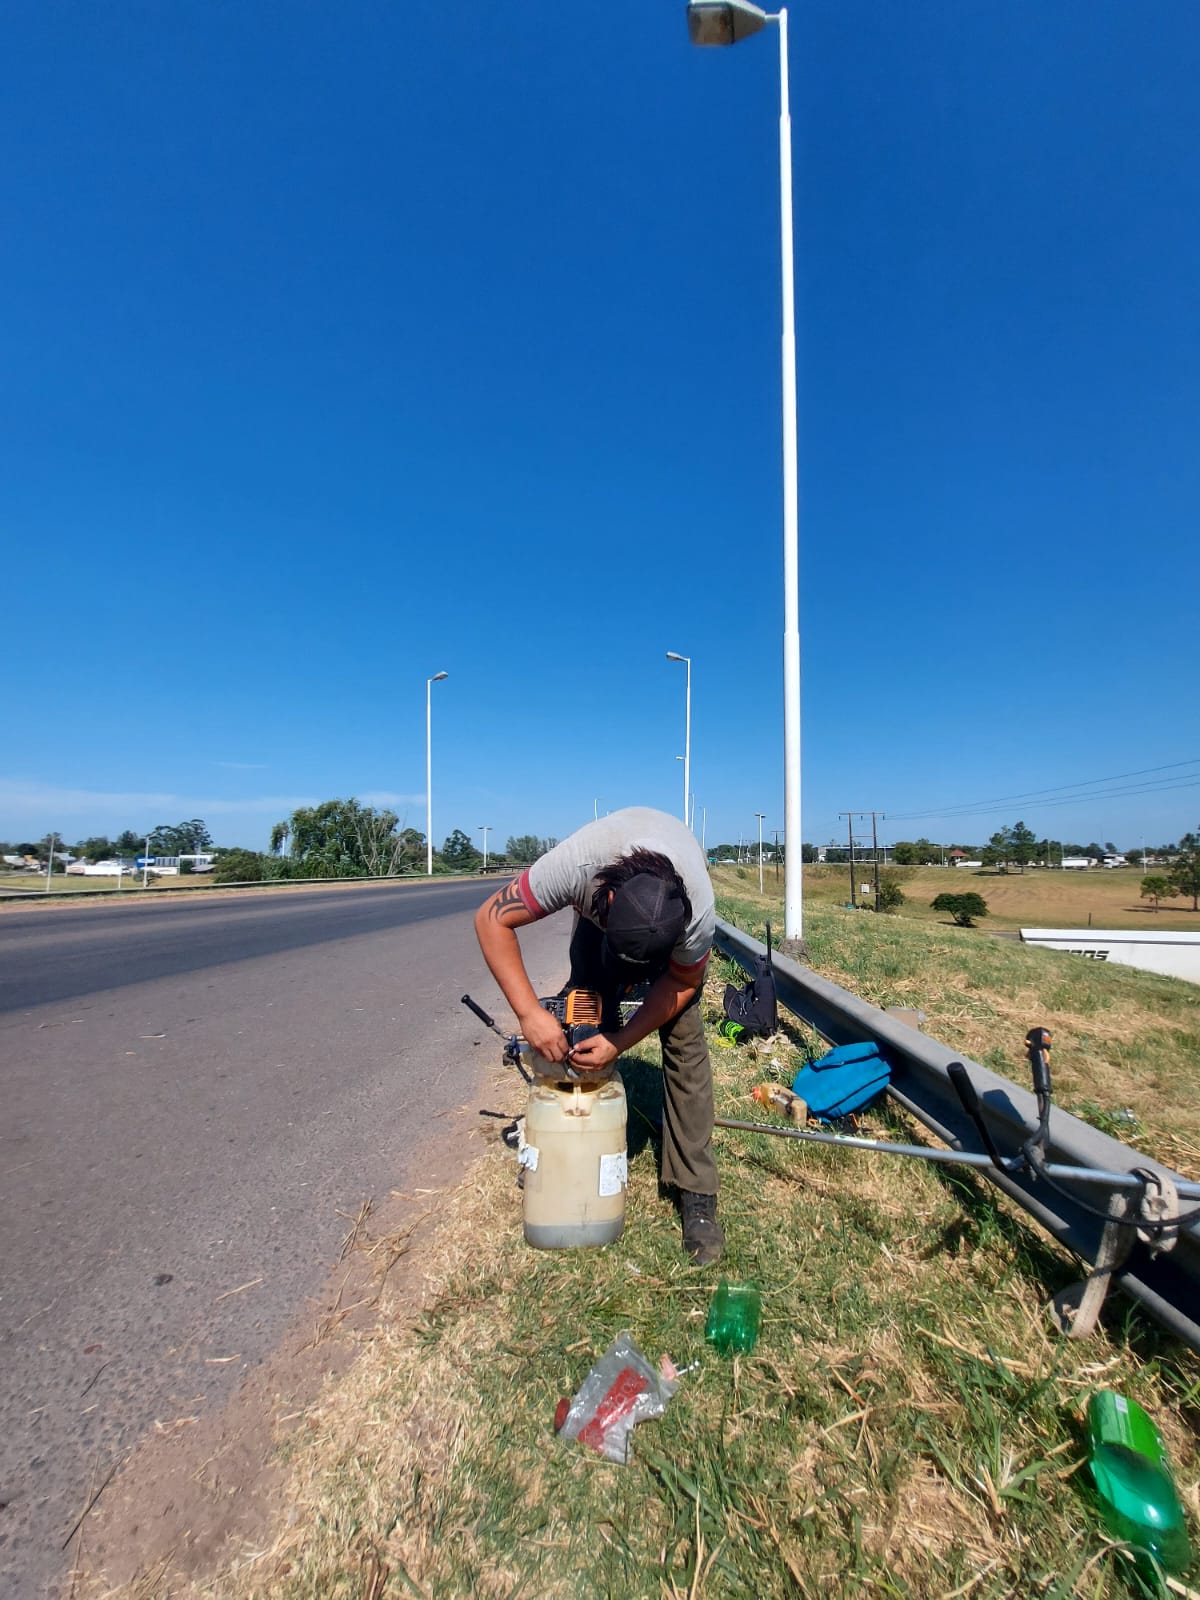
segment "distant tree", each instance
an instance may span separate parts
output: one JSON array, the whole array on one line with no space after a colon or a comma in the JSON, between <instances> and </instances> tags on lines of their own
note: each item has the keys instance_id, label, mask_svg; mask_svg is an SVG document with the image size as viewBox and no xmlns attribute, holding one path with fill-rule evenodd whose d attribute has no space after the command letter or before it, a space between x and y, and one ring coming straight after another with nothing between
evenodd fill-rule
<instances>
[{"instance_id":1,"label":"distant tree","mask_svg":"<svg viewBox=\"0 0 1200 1600\"><path fill-rule=\"evenodd\" d=\"M1171 867L1169 877L1178 894L1192 896L1192 911L1200 910L1200 833L1188 832L1179 840L1178 854Z\"/></svg>"},{"instance_id":2,"label":"distant tree","mask_svg":"<svg viewBox=\"0 0 1200 1600\"><path fill-rule=\"evenodd\" d=\"M462 872L476 871L482 865L482 853L476 849L468 835L462 829L455 829L446 839L440 852L443 863L450 870Z\"/></svg>"},{"instance_id":3,"label":"distant tree","mask_svg":"<svg viewBox=\"0 0 1200 1600\"><path fill-rule=\"evenodd\" d=\"M1018 821L1009 832L1009 859L1017 864L1022 870L1037 857L1037 843L1034 833L1022 821Z\"/></svg>"},{"instance_id":4,"label":"distant tree","mask_svg":"<svg viewBox=\"0 0 1200 1600\"><path fill-rule=\"evenodd\" d=\"M879 874L879 908L882 912L889 913L895 910L907 900L902 886L899 874L885 869Z\"/></svg>"},{"instance_id":5,"label":"distant tree","mask_svg":"<svg viewBox=\"0 0 1200 1600\"><path fill-rule=\"evenodd\" d=\"M120 856L136 855L142 851L146 836L127 829L123 832L112 842L113 854Z\"/></svg>"},{"instance_id":6,"label":"distant tree","mask_svg":"<svg viewBox=\"0 0 1200 1600\"><path fill-rule=\"evenodd\" d=\"M899 841L892 847L891 857L894 864L898 866L915 866L921 863L917 844L910 841Z\"/></svg>"},{"instance_id":7,"label":"distant tree","mask_svg":"<svg viewBox=\"0 0 1200 1600\"><path fill-rule=\"evenodd\" d=\"M169 855L193 854L211 850L213 843L212 836L203 819L184 820L174 825L161 824L155 827L149 835L150 850Z\"/></svg>"},{"instance_id":8,"label":"distant tree","mask_svg":"<svg viewBox=\"0 0 1200 1600\"><path fill-rule=\"evenodd\" d=\"M1004 827L992 835L982 853L982 862L988 866L998 865L1005 868L1012 857L1012 834L1010 829Z\"/></svg>"},{"instance_id":9,"label":"distant tree","mask_svg":"<svg viewBox=\"0 0 1200 1600\"><path fill-rule=\"evenodd\" d=\"M815 864L817 857L816 847L809 843L803 843L801 853L802 864L807 865ZM780 851L781 859L783 854L783 848L781 845Z\"/></svg>"},{"instance_id":10,"label":"distant tree","mask_svg":"<svg viewBox=\"0 0 1200 1600\"><path fill-rule=\"evenodd\" d=\"M273 827L269 841L273 859L272 876L313 877L390 876L413 866L423 853L424 837L411 829L400 830L398 816L389 810L376 811L352 798L330 800L314 807L301 807Z\"/></svg>"},{"instance_id":11,"label":"distant tree","mask_svg":"<svg viewBox=\"0 0 1200 1600\"><path fill-rule=\"evenodd\" d=\"M37 843L31 842L25 842L17 844L15 853L25 857L27 856L34 857L38 856L39 847Z\"/></svg>"},{"instance_id":12,"label":"distant tree","mask_svg":"<svg viewBox=\"0 0 1200 1600\"><path fill-rule=\"evenodd\" d=\"M553 838L541 839L532 835L509 837L506 843L506 855L517 866L527 866L554 847L558 841Z\"/></svg>"},{"instance_id":13,"label":"distant tree","mask_svg":"<svg viewBox=\"0 0 1200 1600\"><path fill-rule=\"evenodd\" d=\"M214 882L255 882L263 880L268 875L265 868L269 859L261 853L238 848L222 851L215 861L212 875Z\"/></svg>"},{"instance_id":14,"label":"distant tree","mask_svg":"<svg viewBox=\"0 0 1200 1600\"><path fill-rule=\"evenodd\" d=\"M51 832L44 836L39 842L36 848L36 853L41 861L48 860L52 847L55 857L62 853L65 847L60 832Z\"/></svg>"},{"instance_id":15,"label":"distant tree","mask_svg":"<svg viewBox=\"0 0 1200 1600\"><path fill-rule=\"evenodd\" d=\"M1098 843L1093 841L1082 849L1080 853L1092 858L1094 860L1102 860L1106 850Z\"/></svg>"},{"instance_id":16,"label":"distant tree","mask_svg":"<svg viewBox=\"0 0 1200 1600\"><path fill-rule=\"evenodd\" d=\"M969 927L973 925L975 919L988 915L988 909L982 896L973 891L961 894L941 893L930 903L933 910L949 912L958 926Z\"/></svg>"},{"instance_id":17,"label":"distant tree","mask_svg":"<svg viewBox=\"0 0 1200 1600\"><path fill-rule=\"evenodd\" d=\"M1148 875L1142 878L1140 889L1140 897L1153 899L1154 905L1154 911L1159 911L1159 903L1162 898L1172 897L1181 891L1173 884L1170 878L1164 875Z\"/></svg>"},{"instance_id":18,"label":"distant tree","mask_svg":"<svg viewBox=\"0 0 1200 1600\"><path fill-rule=\"evenodd\" d=\"M113 845L107 836L93 836L78 842L74 847L75 854L89 862L97 862L107 858L113 853Z\"/></svg>"}]
</instances>

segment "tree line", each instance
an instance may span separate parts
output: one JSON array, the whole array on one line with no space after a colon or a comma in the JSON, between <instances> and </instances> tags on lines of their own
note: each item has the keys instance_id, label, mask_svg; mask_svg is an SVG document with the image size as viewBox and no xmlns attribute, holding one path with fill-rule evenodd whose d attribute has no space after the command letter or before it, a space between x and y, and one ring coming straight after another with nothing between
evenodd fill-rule
<instances>
[{"instance_id":1,"label":"tree line","mask_svg":"<svg viewBox=\"0 0 1200 1600\"><path fill-rule=\"evenodd\" d=\"M150 853L175 856L208 852L214 849L212 836L203 819L190 819L174 824L159 824L147 833L128 828L114 835L90 835L69 844L58 831L47 833L37 840L0 844L0 854L14 854L47 863L53 851L56 870L65 870L64 855L88 862L135 858L145 852L148 843Z\"/></svg>"},{"instance_id":2,"label":"tree line","mask_svg":"<svg viewBox=\"0 0 1200 1600\"><path fill-rule=\"evenodd\" d=\"M353 797L326 801L317 806L298 808L271 829L268 852L233 849L220 852L213 873L217 881L374 877L425 873L427 862L426 833L406 825L394 810L363 805ZM482 869L483 853L464 830L455 827L433 854L434 875L471 873ZM508 837L504 852L489 851L488 867L521 869L555 846L557 839L525 835Z\"/></svg>"},{"instance_id":3,"label":"tree line","mask_svg":"<svg viewBox=\"0 0 1200 1600\"><path fill-rule=\"evenodd\" d=\"M1200 831L1186 833L1179 842L1174 859L1165 873L1147 875L1142 879L1140 892L1142 897L1152 900L1157 912L1161 899L1191 895L1193 911L1200 910Z\"/></svg>"}]
</instances>

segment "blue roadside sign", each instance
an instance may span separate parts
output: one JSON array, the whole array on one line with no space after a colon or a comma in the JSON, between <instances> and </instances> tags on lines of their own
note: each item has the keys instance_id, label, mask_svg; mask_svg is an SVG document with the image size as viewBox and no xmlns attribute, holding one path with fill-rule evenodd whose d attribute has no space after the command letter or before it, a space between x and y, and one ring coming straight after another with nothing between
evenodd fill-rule
<instances>
[{"instance_id":1,"label":"blue roadside sign","mask_svg":"<svg viewBox=\"0 0 1200 1600\"><path fill-rule=\"evenodd\" d=\"M140 869L149 866L153 866L157 864L157 856L140 856L136 858L136 864Z\"/></svg>"}]
</instances>

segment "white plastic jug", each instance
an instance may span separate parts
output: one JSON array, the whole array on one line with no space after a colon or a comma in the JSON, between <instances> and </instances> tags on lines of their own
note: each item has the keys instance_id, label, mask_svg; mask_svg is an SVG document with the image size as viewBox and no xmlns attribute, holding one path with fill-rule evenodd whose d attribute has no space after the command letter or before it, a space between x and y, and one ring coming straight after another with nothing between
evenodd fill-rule
<instances>
[{"instance_id":1,"label":"white plastic jug","mask_svg":"<svg viewBox=\"0 0 1200 1600\"><path fill-rule=\"evenodd\" d=\"M623 1232L627 1178L626 1151L626 1095L620 1075L615 1073L605 1083L536 1082L530 1092L519 1159L524 1170L523 1191L524 1238L531 1246L547 1249L599 1246L617 1239Z\"/></svg>"}]
</instances>

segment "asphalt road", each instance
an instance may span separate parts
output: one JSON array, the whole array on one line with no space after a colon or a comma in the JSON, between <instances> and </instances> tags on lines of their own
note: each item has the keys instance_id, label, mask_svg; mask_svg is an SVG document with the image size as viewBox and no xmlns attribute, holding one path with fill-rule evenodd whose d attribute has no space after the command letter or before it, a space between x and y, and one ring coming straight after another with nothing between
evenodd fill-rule
<instances>
[{"instance_id":1,"label":"asphalt road","mask_svg":"<svg viewBox=\"0 0 1200 1600\"><path fill-rule=\"evenodd\" d=\"M218 1405L271 1350L323 1281L362 1199L421 1182L421 1143L433 1121L477 1095L491 1037L457 1001L464 989L507 1018L475 945L469 918L492 886L473 883L327 889L144 904L7 910L0 921L0 1597L22 1600L54 1592L70 1559L61 1549L93 1486L154 1423ZM555 987L565 974L566 929L556 918L521 935L534 986ZM253 1291L217 1298L260 1278Z\"/></svg>"}]
</instances>

